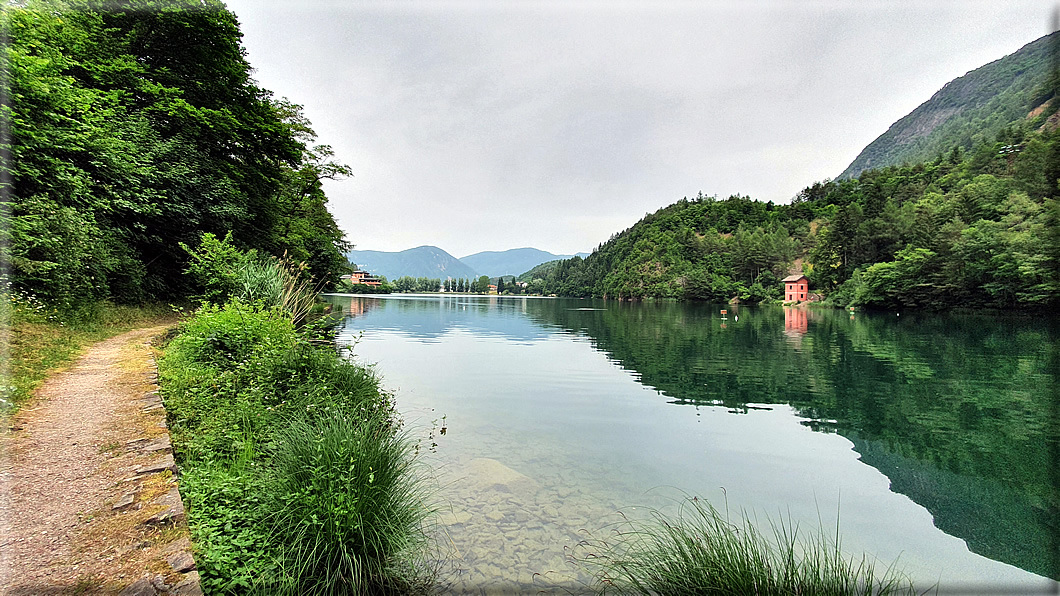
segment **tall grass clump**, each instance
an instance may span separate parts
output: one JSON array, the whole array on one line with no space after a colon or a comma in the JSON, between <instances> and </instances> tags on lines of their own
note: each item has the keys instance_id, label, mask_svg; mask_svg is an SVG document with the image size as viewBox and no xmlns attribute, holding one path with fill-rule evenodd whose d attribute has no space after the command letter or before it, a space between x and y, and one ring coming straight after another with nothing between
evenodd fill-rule
<instances>
[{"instance_id":1,"label":"tall grass clump","mask_svg":"<svg viewBox=\"0 0 1060 596\"><path fill-rule=\"evenodd\" d=\"M599 593L690 595L867 595L916 594L911 582L890 566L879 574L874 560L866 556L848 558L841 552L838 536L831 540L823 532L800 538L798 526L791 523L771 524L772 537L764 536L746 515L735 523L704 500L691 498L681 502L677 515L671 517L655 510L647 523L628 520L616 529L609 539L584 541L575 552L574 560L592 573L596 581L594 588Z\"/></svg>"},{"instance_id":2,"label":"tall grass clump","mask_svg":"<svg viewBox=\"0 0 1060 596\"><path fill-rule=\"evenodd\" d=\"M277 307L285 311L297 326L305 323L317 304L317 298L322 286L313 282L304 263L296 262L286 257L282 258L260 255L253 250L244 252L234 246L230 233L222 239L206 232L201 238L199 246L193 249L184 244L180 245L191 256L187 272L198 285L201 291L199 297L204 303L223 304L234 297L249 303L257 303L267 307Z\"/></svg>"},{"instance_id":3,"label":"tall grass clump","mask_svg":"<svg viewBox=\"0 0 1060 596\"><path fill-rule=\"evenodd\" d=\"M422 563L426 545L424 526L429 511L420 477L413 469L414 442L391 426L391 421L383 411L347 411L331 408L321 413L296 416L276 434L274 458L277 506L273 537L279 553L280 582L267 591L288 594L405 594L425 591L432 585L432 573Z\"/></svg>"},{"instance_id":4,"label":"tall grass clump","mask_svg":"<svg viewBox=\"0 0 1060 596\"><path fill-rule=\"evenodd\" d=\"M332 345L320 346L314 325L297 326L290 309L235 297L223 305L205 304L179 328L159 361L160 379L175 453L183 475L181 484L204 591L217 594L374 594L427 592L434 577L428 565L426 531L422 524L429 514L409 440L401 430L392 395L382 390L373 370L344 361Z\"/></svg>"}]
</instances>

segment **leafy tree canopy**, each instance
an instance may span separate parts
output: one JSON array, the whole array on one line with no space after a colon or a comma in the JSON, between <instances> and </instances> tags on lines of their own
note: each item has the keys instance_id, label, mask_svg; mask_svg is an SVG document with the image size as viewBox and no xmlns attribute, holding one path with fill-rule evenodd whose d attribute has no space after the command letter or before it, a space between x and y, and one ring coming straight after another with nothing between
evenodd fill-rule
<instances>
[{"instance_id":1,"label":"leafy tree canopy","mask_svg":"<svg viewBox=\"0 0 1060 596\"><path fill-rule=\"evenodd\" d=\"M4 108L11 128L10 159L5 165L12 183L5 196L4 223L11 235L5 258L15 287L62 305L107 298L125 302L186 296L193 290L183 275L189 255L178 244L196 244L204 232L230 237L237 247L304 261L317 281L333 282L343 271L348 245L327 208L320 180L349 174L326 147L313 146L314 135L298 106L275 98L251 79L236 17L218 0L117 1L79 0L29 0L2 8L11 40L2 53L9 70L10 106Z\"/></svg>"}]
</instances>

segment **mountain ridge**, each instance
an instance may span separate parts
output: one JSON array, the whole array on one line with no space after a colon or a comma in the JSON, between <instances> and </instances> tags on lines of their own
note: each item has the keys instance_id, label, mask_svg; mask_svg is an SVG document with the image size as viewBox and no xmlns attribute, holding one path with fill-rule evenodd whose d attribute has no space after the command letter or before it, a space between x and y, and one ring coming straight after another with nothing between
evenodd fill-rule
<instances>
[{"instance_id":1,"label":"mountain ridge","mask_svg":"<svg viewBox=\"0 0 1060 596\"><path fill-rule=\"evenodd\" d=\"M544 262L589 255L581 252L576 255L559 255L531 247L525 247L500 251L482 251L458 259L440 247L429 245L423 245L401 251L352 250L346 253L347 258L359 268L392 280L402 276L436 278L476 278L482 275L497 277L503 275L516 276Z\"/></svg>"},{"instance_id":2,"label":"mountain ridge","mask_svg":"<svg viewBox=\"0 0 1060 596\"><path fill-rule=\"evenodd\" d=\"M476 272L458 259L442 249L434 246L424 245L396 252L363 250L353 250L346 253L347 258L359 268L376 275L381 275L393 280L403 276L437 278L444 279L448 277L457 278L473 278L478 276Z\"/></svg>"},{"instance_id":3,"label":"mountain ridge","mask_svg":"<svg viewBox=\"0 0 1060 596\"><path fill-rule=\"evenodd\" d=\"M928 161L957 147L966 151L983 142L989 142L1006 127L1027 125L1033 127L1043 122L1052 113L1034 113L1052 97L1046 86L1051 64L1050 56L1053 44L1060 42L1060 34L1053 33L1026 44L1017 51L972 70L950 81L915 109L892 124L886 131L865 147L837 179L857 178L864 170Z\"/></svg>"},{"instance_id":4,"label":"mountain ridge","mask_svg":"<svg viewBox=\"0 0 1060 596\"><path fill-rule=\"evenodd\" d=\"M558 255L540 249L529 247L524 247L501 251L483 251L462 257L459 260L482 274L492 277L511 275L517 276L545 262L562 259L569 259L576 255ZM578 253L579 256L587 256L587 253Z\"/></svg>"}]
</instances>

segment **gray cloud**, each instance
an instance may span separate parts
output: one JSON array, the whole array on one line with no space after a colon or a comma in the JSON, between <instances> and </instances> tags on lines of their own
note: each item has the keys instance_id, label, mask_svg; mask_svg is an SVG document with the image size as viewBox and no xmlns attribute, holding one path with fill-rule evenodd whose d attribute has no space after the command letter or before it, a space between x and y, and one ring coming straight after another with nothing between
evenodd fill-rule
<instances>
[{"instance_id":1,"label":"gray cloud","mask_svg":"<svg viewBox=\"0 0 1060 596\"><path fill-rule=\"evenodd\" d=\"M555 252L586 251L647 213L697 191L724 196L735 193L783 203L807 184L839 173L867 143L953 78L1015 50L1045 33L1049 7L1037 2L922 2L578 3L359 3L238 0L227 3L241 19L249 58L261 85L304 105L318 133L355 172L355 178L327 185L333 211L353 242L363 249L396 250L432 243L458 255L529 245Z\"/></svg>"}]
</instances>

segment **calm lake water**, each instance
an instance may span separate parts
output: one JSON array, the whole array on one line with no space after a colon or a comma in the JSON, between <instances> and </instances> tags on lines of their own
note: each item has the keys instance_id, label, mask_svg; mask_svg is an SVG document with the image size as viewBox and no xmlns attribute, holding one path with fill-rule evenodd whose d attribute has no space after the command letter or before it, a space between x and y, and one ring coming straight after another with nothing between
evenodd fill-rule
<instances>
[{"instance_id":1,"label":"calm lake water","mask_svg":"<svg viewBox=\"0 0 1060 596\"><path fill-rule=\"evenodd\" d=\"M638 517L648 508L670 509L687 494L705 498L721 509L798 522L802 531L834 533L838 516L844 552L877 556L885 568L893 560L924 588L1055 593L1060 567L1060 401L1058 386L1060 324L1054 320L975 315L855 313L781 308L448 295L332 298L348 314L337 338L356 361L374 364L410 427L423 438L424 458L438 479L443 541L451 551L453 592L579 591L588 579L568 558L586 538L605 538L625 516Z\"/></svg>"}]
</instances>

